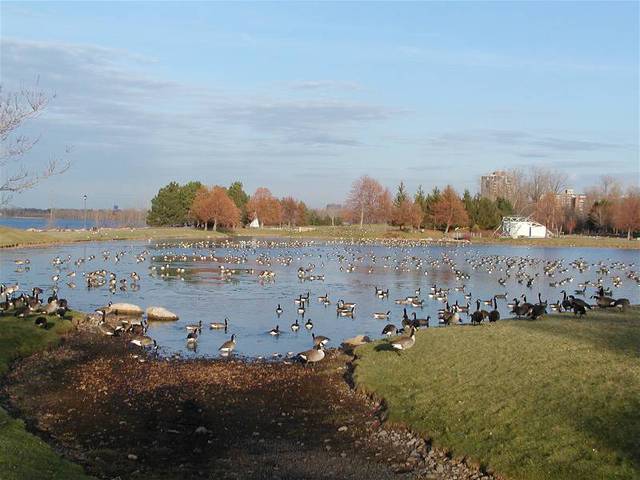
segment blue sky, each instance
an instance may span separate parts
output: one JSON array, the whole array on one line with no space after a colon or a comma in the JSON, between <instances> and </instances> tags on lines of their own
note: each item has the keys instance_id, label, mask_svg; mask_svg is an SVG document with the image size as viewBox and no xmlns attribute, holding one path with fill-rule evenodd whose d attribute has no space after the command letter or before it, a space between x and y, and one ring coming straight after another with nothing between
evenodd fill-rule
<instances>
[{"instance_id":1,"label":"blue sky","mask_svg":"<svg viewBox=\"0 0 640 480\"><path fill-rule=\"evenodd\" d=\"M25 160L33 166L72 145L70 171L14 198L14 205L41 207L80 207L82 194L88 193L90 207L146 207L158 188L172 180L226 185L239 178L249 192L266 185L278 196L293 194L315 207L344 199L352 181L366 172L392 189L403 179L410 189L448 184L476 191L480 174L501 168L552 167L567 172L571 186L581 190L606 173L636 186L639 181L639 11L637 2L616 2L297 3L1 3L1 78L5 90L35 83L57 95L47 112L24 131L42 139Z\"/></svg>"}]
</instances>

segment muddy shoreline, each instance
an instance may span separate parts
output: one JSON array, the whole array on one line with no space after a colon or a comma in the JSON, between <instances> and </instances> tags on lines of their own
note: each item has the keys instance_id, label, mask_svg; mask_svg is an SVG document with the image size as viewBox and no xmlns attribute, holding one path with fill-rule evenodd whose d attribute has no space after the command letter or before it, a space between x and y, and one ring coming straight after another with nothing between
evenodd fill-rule
<instances>
[{"instance_id":1,"label":"muddy shoreline","mask_svg":"<svg viewBox=\"0 0 640 480\"><path fill-rule=\"evenodd\" d=\"M400 427L385 424L384 403L352 389L350 356L338 350L331 350L326 361L311 368L295 363L231 359L217 360L207 359L179 360L155 357L128 343L126 338L107 338L84 332L77 332L66 337L60 345L17 362L2 383L2 399L11 412L24 418L29 428L66 457L82 465L88 473L99 478L132 478L161 479L180 478L307 479L326 478L365 479L450 478L487 480L492 477L476 465L448 457L446 453L432 448L427 441Z\"/></svg>"}]
</instances>

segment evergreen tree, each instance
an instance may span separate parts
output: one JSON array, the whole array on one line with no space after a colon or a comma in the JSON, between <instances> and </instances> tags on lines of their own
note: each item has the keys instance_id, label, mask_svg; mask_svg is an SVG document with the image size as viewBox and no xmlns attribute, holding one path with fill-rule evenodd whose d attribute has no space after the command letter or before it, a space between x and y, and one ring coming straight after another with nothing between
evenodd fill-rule
<instances>
[{"instance_id":1,"label":"evergreen tree","mask_svg":"<svg viewBox=\"0 0 640 480\"><path fill-rule=\"evenodd\" d=\"M189 211L197 192L203 185L199 182L190 182L182 187L176 182L170 182L169 184L161 188L151 202L151 209L148 214L147 219L148 224L154 226L182 226L190 222Z\"/></svg>"},{"instance_id":2,"label":"evergreen tree","mask_svg":"<svg viewBox=\"0 0 640 480\"><path fill-rule=\"evenodd\" d=\"M403 181L401 181L398 187L398 189L396 195L394 199L394 205L395 207L399 207L402 203L406 201L408 198L405 187Z\"/></svg>"}]
</instances>

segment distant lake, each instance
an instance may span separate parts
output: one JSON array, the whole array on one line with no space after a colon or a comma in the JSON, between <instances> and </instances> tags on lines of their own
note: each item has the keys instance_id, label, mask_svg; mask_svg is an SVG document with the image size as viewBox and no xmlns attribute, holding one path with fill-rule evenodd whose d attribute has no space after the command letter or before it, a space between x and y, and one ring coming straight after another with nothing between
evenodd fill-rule
<instances>
[{"instance_id":1,"label":"distant lake","mask_svg":"<svg viewBox=\"0 0 640 480\"><path fill-rule=\"evenodd\" d=\"M49 218L43 217L6 217L0 216L0 226L4 226L19 229L28 229L32 228L37 229L59 228L64 229L82 229L84 226L84 220L80 219L70 219L58 218L54 219L53 224L49 224ZM95 222L91 219L87 218L86 226L89 228L96 226ZM100 226L118 226L114 223L112 224L108 223L105 225Z\"/></svg>"}]
</instances>

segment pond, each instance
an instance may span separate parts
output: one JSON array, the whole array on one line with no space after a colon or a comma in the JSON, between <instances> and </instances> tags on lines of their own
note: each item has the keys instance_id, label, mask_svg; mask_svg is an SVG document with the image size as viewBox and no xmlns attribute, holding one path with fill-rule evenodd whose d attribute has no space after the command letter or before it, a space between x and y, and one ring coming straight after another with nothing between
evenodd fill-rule
<instances>
[{"instance_id":1,"label":"pond","mask_svg":"<svg viewBox=\"0 0 640 480\"><path fill-rule=\"evenodd\" d=\"M640 289L636 280L627 276L637 270L638 252L631 250L485 246L381 245L313 241L295 242L276 240L239 239L232 242L205 243L181 242L116 242L72 244L48 248L4 250L0 252L0 281L7 285L17 283L28 293L33 286L40 286L49 295L54 284L58 284L60 297L68 299L71 308L89 312L112 301L134 303L142 307L163 306L179 315L178 322L151 322L148 334L157 341L163 354L218 356L218 347L234 332L237 336L237 354L252 357L270 357L306 350L312 345L312 333L329 337L331 346L337 346L345 339L361 334L380 339L383 327L390 322L401 328L403 307L420 318L431 317L430 327L438 327L438 311L445 303L429 296L431 286L449 290L448 299L450 305L471 303L470 311L475 310L475 299L488 300L497 294L506 294L506 299L498 299L498 306L502 319L510 315L506 303L524 294L531 303L537 302L538 294L550 303L561 299L563 288L571 295L586 281L594 283L600 278L615 298L626 297L633 303L639 303ZM105 286L89 288L82 274L102 269L115 273L118 283L112 292ZM203 328L195 351L187 348L185 326L202 320ZM336 303L340 299L357 304L353 317L337 316ZM397 304L394 300L414 296L419 288L423 308ZM303 316L299 314L294 300L302 294L311 298ZM222 322L229 318L229 331L208 329L210 322ZM133 288L130 273L139 273L138 289ZM375 319L373 312L388 312L389 319ZM583 298L588 300L596 288L589 285ZM277 324L282 332L278 337L268 334ZM301 328L296 333L289 328L297 318ZM273 279L259 277L262 271L274 272ZM389 290L388 296L378 297L376 288ZM331 303L325 306L318 298L327 294ZM127 278L127 290L120 289L120 279ZM278 317L275 310L279 303L284 312ZM303 327L310 318L313 330ZM19 265L14 261L26 259L30 263ZM460 314L464 323L470 322L466 314ZM51 277L57 273L61 276L56 283ZM61 265L53 265L56 257L62 260Z\"/></svg>"}]
</instances>

